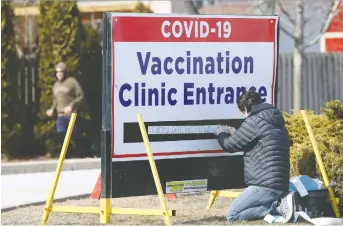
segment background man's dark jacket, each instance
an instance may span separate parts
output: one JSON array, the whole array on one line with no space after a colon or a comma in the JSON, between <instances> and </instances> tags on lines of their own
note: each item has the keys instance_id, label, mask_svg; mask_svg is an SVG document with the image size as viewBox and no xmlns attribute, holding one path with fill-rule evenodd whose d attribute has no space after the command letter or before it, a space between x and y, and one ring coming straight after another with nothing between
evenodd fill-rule
<instances>
[{"instance_id":1,"label":"background man's dark jacket","mask_svg":"<svg viewBox=\"0 0 343 226\"><path fill-rule=\"evenodd\" d=\"M230 152L244 151L244 168L245 182L247 186L252 185L261 186L284 191L288 191L290 172L289 152L290 148L288 132L285 126L285 122L281 112L270 104L260 104L252 107L251 113L244 121L237 131L231 135L228 133L223 132L219 133L217 137L220 145L225 151Z\"/></svg>"}]
</instances>

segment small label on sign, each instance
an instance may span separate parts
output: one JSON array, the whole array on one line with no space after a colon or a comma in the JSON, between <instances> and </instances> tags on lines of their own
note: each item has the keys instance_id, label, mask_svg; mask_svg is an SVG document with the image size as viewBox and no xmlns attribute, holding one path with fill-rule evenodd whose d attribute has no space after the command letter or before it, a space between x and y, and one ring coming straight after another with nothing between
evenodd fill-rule
<instances>
[{"instance_id":1,"label":"small label on sign","mask_svg":"<svg viewBox=\"0 0 343 226\"><path fill-rule=\"evenodd\" d=\"M196 192L207 191L207 179L202 179L200 180L195 180L181 181L177 181L167 182L166 185L166 193L181 193Z\"/></svg>"}]
</instances>

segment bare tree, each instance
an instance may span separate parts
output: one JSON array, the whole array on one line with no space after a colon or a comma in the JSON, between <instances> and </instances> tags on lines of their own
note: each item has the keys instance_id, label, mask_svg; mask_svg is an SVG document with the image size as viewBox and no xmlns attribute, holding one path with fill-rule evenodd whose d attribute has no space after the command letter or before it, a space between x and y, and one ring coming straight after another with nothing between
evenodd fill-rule
<instances>
[{"instance_id":1,"label":"bare tree","mask_svg":"<svg viewBox=\"0 0 343 226\"><path fill-rule=\"evenodd\" d=\"M272 15L275 13L276 5L277 0L255 0L254 2L253 0L252 6L254 13L258 15Z\"/></svg>"},{"instance_id":2,"label":"bare tree","mask_svg":"<svg viewBox=\"0 0 343 226\"><path fill-rule=\"evenodd\" d=\"M292 1L272 0L265 0L260 3L261 7L257 6L258 10L254 11L258 14L266 14L270 12L265 12L262 4L272 4L271 1L278 2L282 20L280 20L281 24L280 28L283 32L294 40L293 57L293 110L296 111L300 110L301 106L301 101L302 91L301 87L302 79L302 69L304 53L307 48L318 42L321 37L326 31L332 20L338 12L338 6L340 1L338 0L319 1L317 2L313 1L297 0L293 2ZM319 27L315 27L314 31L307 34L305 28L306 23L316 18L317 17L322 21L318 21ZM294 3L295 10L291 9L289 3ZM306 15L306 11L312 11ZM288 9L286 5L288 2Z\"/></svg>"},{"instance_id":3,"label":"bare tree","mask_svg":"<svg viewBox=\"0 0 343 226\"><path fill-rule=\"evenodd\" d=\"M184 0L184 5L187 12L191 14L200 14L198 10L193 1L194 0Z\"/></svg>"},{"instance_id":4,"label":"bare tree","mask_svg":"<svg viewBox=\"0 0 343 226\"><path fill-rule=\"evenodd\" d=\"M301 94L302 68L304 53L307 48L318 42L321 37L326 31L332 20L338 12L338 7L340 0L313 1L297 0L293 1L273 0L256 0L252 2L252 7L255 14L260 15L273 15L275 12L277 3L281 13L280 28L283 32L294 40L293 57L293 110L300 110L301 106ZM320 26L314 30L312 34L305 34L305 26L307 22L311 20L311 16L313 18L317 17L322 20L319 22ZM199 12L194 5L192 0L185 0L185 5L191 14L198 14ZM296 10L285 7L286 3L294 3L295 9ZM305 14L305 8L307 12L314 11L311 15ZM317 9L314 9L314 5L317 5Z\"/></svg>"}]
</instances>

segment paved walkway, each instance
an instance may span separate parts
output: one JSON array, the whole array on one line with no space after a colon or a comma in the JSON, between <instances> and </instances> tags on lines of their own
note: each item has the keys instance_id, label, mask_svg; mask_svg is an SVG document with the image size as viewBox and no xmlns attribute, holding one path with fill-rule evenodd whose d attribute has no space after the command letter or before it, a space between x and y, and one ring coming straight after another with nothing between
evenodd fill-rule
<instances>
[{"instance_id":1,"label":"paved walkway","mask_svg":"<svg viewBox=\"0 0 343 226\"><path fill-rule=\"evenodd\" d=\"M57 166L58 160L41 160L39 161L31 161L15 162L1 163L1 175L16 174L29 173L50 172L54 172ZM83 159L66 159L65 158L62 171L84 170L100 169L101 162L100 158L87 158Z\"/></svg>"},{"instance_id":2,"label":"paved walkway","mask_svg":"<svg viewBox=\"0 0 343 226\"><path fill-rule=\"evenodd\" d=\"M1 175L1 209L10 208L23 205L44 202L47 200L51 188L55 172L43 172L41 173L29 173L19 174ZM98 177L100 173L100 169L94 169L92 170L64 171L61 172L54 199L58 199L82 195L89 194L91 193Z\"/></svg>"}]
</instances>

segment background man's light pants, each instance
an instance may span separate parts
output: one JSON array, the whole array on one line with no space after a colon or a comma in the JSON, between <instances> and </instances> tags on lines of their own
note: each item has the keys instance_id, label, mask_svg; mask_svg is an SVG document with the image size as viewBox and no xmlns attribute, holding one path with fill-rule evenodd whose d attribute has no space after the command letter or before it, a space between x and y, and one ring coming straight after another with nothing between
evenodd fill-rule
<instances>
[{"instance_id":1,"label":"background man's light pants","mask_svg":"<svg viewBox=\"0 0 343 226\"><path fill-rule=\"evenodd\" d=\"M253 186L248 186L242 193L230 206L228 211L227 218L228 221L235 221L252 220L264 218L268 214L274 214L277 206L278 199L284 196L285 192L273 189L263 187Z\"/></svg>"}]
</instances>

